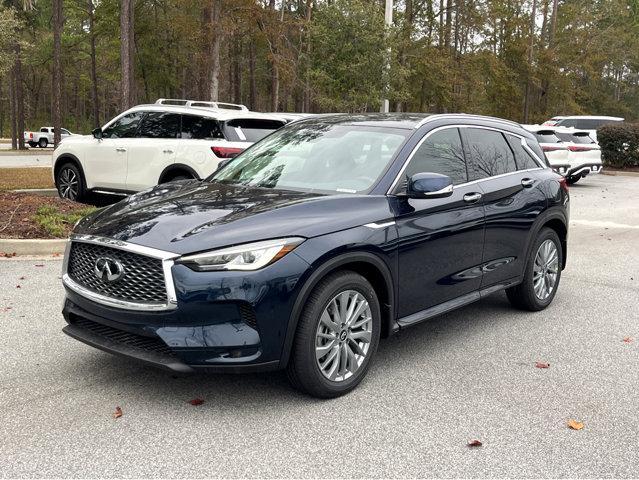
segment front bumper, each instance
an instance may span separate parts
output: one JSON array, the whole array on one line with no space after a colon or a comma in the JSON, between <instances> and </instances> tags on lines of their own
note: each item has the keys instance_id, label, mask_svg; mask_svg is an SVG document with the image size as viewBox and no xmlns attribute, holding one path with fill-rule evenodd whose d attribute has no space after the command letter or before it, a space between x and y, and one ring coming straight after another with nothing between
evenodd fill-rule
<instances>
[{"instance_id":1,"label":"front bumper","mask_svg":"<svg viewBox=\"0 0 639 480\"><path fill-rule=\"evenodd\" d=\"M256 271L196 272L183 265L165 264L165 270L170 286L170 304L145 309L135 303L130 309L127 302L105 301L104 295L95 295L88 289L78 288L77 282L71 284L66 259L63 279L66 292L63 314L68 324L63 330L66 334L87 344L108 352L132 358L169 370L184 372L200 369L234 372L273 370L280 367L291 311L303 279L309 274L309 265L293 252L272 265Z\"/></svg>"}]
</instances>

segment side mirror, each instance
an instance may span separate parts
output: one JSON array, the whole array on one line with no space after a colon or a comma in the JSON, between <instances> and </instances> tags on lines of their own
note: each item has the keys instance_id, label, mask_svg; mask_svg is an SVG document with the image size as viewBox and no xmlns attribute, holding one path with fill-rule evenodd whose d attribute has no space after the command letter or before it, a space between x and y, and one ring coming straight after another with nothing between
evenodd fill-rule
<instances>
[{"instance_id":1,"label":"side mirror","mask_svg":"<svg viewBox=\"0 0 639 480\"><path fill-rule=\"evenodd\" d=\"M441 198L450 196L453 192L453 182L451 178L445 175L434 173L417 173L407 179L407 194L408 198L422 199L423 198Z\"/></svg>"},{"instance_id":2,"label":"side mirror","mask_svg":"<svg viewBox=\"0 0 639 480\"><path fill-rule=\"evenodd\" d=\"M98 127L93 130L92 129L92 133L93 137L99 140L101 140L103 137L103 133L102 129Z\"/></svg>"}]
</instances>

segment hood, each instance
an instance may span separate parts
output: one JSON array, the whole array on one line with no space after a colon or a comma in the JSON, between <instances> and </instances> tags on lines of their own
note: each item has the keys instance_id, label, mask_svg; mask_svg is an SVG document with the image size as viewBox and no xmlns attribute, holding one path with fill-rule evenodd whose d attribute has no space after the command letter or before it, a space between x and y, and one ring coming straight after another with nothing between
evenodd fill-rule
<instances>
[{"instance_id":1,"label":"hood","mask_svg":"<svg viewBox=\"0 0 639 480\"><path fill-rule=\"evenodd\" d=\"M382 196L326 195L260 188L252 188L191 180L159 185L151 189L131 196L118 203L90 215L80 222L74 232L80 234L96 235L120 240L181 254L191 253L266 239L293 236L309 238L392 217L387 199Z\"/></svg>"}]
</instances>

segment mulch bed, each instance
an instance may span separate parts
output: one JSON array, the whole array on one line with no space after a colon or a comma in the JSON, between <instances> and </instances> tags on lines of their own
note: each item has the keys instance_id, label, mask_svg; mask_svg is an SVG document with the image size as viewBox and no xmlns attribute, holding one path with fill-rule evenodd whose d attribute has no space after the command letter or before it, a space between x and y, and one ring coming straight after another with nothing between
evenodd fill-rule
<instances>
[{"instance_id":1,"label":"mulch bed","mask_svg":"<svg viewBox=\"0 0 639 480\"><path fill-rule=\"evenodd\" d=\"M88 208L86 205L54 197L45 197L32 194L5 192L0 192L0 238L23 239L39 239L56 238L50 234L33 219L39 207L47 205L53 206L61 213L71 213ZM70 232L73 225L67 225L65 234L64 239Z\"/></svg>"}]
</instances>

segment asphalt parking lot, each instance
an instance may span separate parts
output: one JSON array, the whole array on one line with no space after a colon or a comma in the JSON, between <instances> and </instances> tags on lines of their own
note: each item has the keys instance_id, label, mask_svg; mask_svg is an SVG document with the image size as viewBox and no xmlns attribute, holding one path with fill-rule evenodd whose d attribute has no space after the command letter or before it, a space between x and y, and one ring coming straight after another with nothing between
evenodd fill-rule
<instances>
[{"instance_id":1,"label":"asphalt parking lot","mask_svg":"<svg viewBox=\"0 0 639 480\"><path fill-rule=\"evenodd\" d=\"M556 299L549 309L535 314L512 310L502 292L465 308L404 331L382 343L368 377L356 391L339 399L319 402L290 390L284 374L174 376L93 349L62 335L60 259L5 259L0 261L0 477L284 477L637 477L639 473L639 218L639 177L598 176L584 180L571 188L571 221L568 262ZM585 423L579 432L566 427L570 418ZM470 449L466 444L476 438L484 445ZM114 420L115 406L121 406L124 416ZM205 400L199 407L187 403L196 397ZM535 368L535 362L550 363L548 369Z\"/></svg>"}]
</instances>

